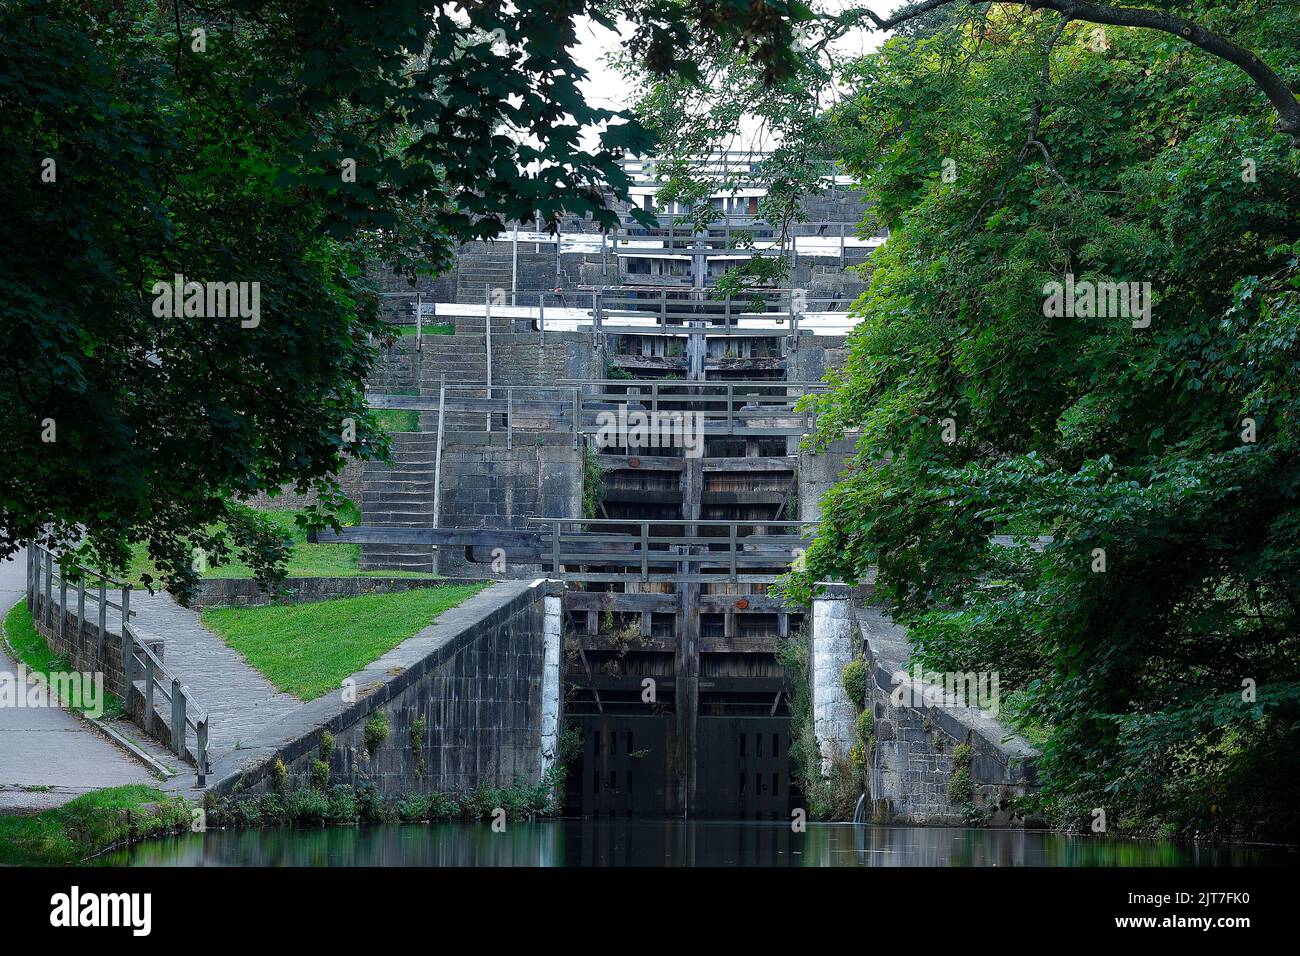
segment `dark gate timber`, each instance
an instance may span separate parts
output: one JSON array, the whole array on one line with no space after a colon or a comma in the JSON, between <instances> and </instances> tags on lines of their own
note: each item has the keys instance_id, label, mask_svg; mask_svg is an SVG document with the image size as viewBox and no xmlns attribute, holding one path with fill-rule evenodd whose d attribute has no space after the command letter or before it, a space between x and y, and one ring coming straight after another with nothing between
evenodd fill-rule
<instances>
[{"instance_id":1,"label":"dark gate timber","mask_svg":"<svg viewBox=\"0 0 1300 956\"><path fill-rule=\"evenodd\" d=\"M680 816L673 762L676 753L675 720L671 715L572 715L569 721L583 733L583 752L577 767L570 772L566 788L566 814L600 818ZM708 758L699 762L694 816L724 819L787 819L799 795L792 790L789 757L790 734L788 717L700 717L699 722L700 749Z\"/></svg>"},{"instance_id":2,"label":"dark gate timber","mask_svg":"<svg viewBox=\"0 0 1300 956\"><path fill-rule=\"evenodd\" d=\"M699 750L709 758L699 761L696 815L734 819L789 819L792 798L789 760L790 724L789 717L701 716L698 721Z\"/></svg>"},{"instance_id":3,"label":"dark gate timber","mask_svg":"<svg viewBox=\"0 0 1300 956\"><path fill-rule=\"evenodd\" d=\"M671 715L588 714L569 716L569 723L580 731L583 741L582 758L566 779L566 814L595 817L659 817L679 814L674 761L676 757L675 718Z\"/></svg>"}]
</instances>

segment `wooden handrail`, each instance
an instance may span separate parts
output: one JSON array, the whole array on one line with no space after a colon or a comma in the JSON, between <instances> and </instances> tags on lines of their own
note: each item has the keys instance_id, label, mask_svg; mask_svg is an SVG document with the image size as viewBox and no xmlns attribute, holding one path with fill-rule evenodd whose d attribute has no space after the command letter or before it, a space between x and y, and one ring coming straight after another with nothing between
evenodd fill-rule
<instances>
[{"instance_id":1,"label":"wooden handrail","mask_svg":"<svg viewBox=\"0 0 1300 956\"><path fill-rule=\"evenodd\" d=\"M172 706L173 719L172 738L173 749L182 760L187 759L186 730L193 727L196 743L194 755L200 787L204 784L208 766L208 715L178 678L146 642L130 620L140 614L130 608L131 585L75 563L68 566L77 570L78 593L75 612L69 608L66 584L71 583L67 570L46 546L34 544L29 547L29 603L33 610L43 582L47 623L53 605L52 584L57 576L61 586L59 604L61 627L71 612L78 636L83 635L86 622L85 603L87 598L97 605L98 659L102 660L105 640L110 636L120 639L123 648L124 704L128 714L132 713L131 703L137 665L145 683L142 729L152 734L154 690L158 685L157 675L163 676L162 695ZM106 613L107 608L117 609L122 615L121 632L115 635L109 634ZM121 596L117 602L107 598L107 586L111 583L119 589ZM86 580L98 581L98 596L84 587Z\"/></svg>"}]
</instances>

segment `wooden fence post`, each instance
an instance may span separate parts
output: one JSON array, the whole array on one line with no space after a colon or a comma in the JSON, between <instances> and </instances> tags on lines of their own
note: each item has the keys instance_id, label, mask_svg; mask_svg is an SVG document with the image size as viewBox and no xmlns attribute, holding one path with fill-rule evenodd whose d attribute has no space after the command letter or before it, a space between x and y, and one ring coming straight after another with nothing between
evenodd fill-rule
<instances>
[{"instance_id":1,"label":"wooden fence post","mask_svg":"<svg viewBox=\"0 0 1300 956\"><path fill-rule=\"evenodd\" d=\"M47 628L52 627L52 588L53 566L52 553L46 549L45 556L45 581L44 583L45 591L44 600L45 598L44 617Z\"/></svg>"},{"instance_id":2,"label":"wooden fence post","mask_svg":"<svg viewBox=\"0 0 1300 956\"><path fill-rule=\"evenodd\" d=\"M107 632L106 626L107 612L107 591L105 579L101 576L99 580L98 597L98 623L97 658L98 666L103 670L105 644Z\"/></svg>"},{"instance_id":3,"label":"wooden fence post","mask_svg":"<svg viewBox=\"0 0 1300 956\"><path fill-rule=\"evenodd\" d=\"M173 677L172 684L172 726L173 748L179 759L184 760L186 744L185 709L185 699L183 689L178 678Z\"/></svg>"},{"instance_id":4,"label":"wooden fence post","mask_svg":"<svg viewBox=\"0 0 1300 956\"><path fill-rule=\"evenodd\" d=\"M206 717L196 725L196 764L198 773L197 784L201 787L205 786L207 769L207 747L208 725Z\"/></svg>"},{"instance_id":5,"label":"wooden fence post","mask_svg":"<svg viewBox=\"0 0 1300 956\"><path fill-rule=\"evenodd\" d=\"M82 575L78 581L77 622L76 637L78 654L81 654L81 646L84 638L85 620L85 600L86 594L84 569Z\"/></svg>"},{"instance_id":6,"label":"wooden fence post","mask_svg":"<svg viewBox=\"0 0 1300 956\"><path fill-rule=\"evenodd\" d=\"M66 574L61 567L60 574L59 622L59 637L60 641L66 643L67 637L67 587Z\"/></svg>"},{"instance_id":7,"label":"wooden fence post","mask_svg":"<svg viewBox=\"0 0 1300 956\"><path fill-rule=\"evenodd\" d=\"M155 676L153 662L146 655L145 668L145 683L143 729L147 734L152 734L153 730L154 710Z\"/></svg>"},{"instance_id":8,"label":"wooden fence post","mask_svg":"<svg viewBox=\"0 0 1300 956\"><path fill-rule=\"evenodd\" d=\"M134 650L132 632L129 623L129 603L130 585L123 585L121 595L122 630L121 632L122 666L124 674L124 690L123 697L125 708L129 714L134 678Z\"/></svg>"},{"instance_id":9,"label":"wooden fence post","mask_svg":"<svg viewBox=\"0 0 1300 956\"><path fill-rule=\"evenodd\" d=\"M649 539L649 523L641 522L641 581L648 581L648 561Z\"/></svg>"}]
</instances>

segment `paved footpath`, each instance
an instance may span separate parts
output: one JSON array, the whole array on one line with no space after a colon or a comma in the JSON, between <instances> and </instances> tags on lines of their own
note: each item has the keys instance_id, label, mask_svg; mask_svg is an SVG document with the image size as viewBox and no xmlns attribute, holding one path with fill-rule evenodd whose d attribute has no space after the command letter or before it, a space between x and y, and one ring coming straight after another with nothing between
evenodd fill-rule
<instances>
[{"instance_id":1,"label":"paved footpath","mask_svg":"<svg viewBox=\"0 0 1300 956\"><path fill-rule=\"evenodd\" d=\"M280 692L238 653L229 647L216 635L202 626L197 612L181 607L166 592L150 593L132 591L131 608L140 613L132 618L142 634L164 640L164 663L190 689L192 696L209 715L209 748L214 758L236 748L237 743L256 739L264 727L302 705L302 701L293 695ZM188 765L182 775L193 774Z\"/></svg>"},{"instance_id":2,"label":"paved footpath","mask_svg":"<svg viewBox=\"0 0 1300 956\"><path fill-rule=\"evenodd\" d=\"M0 707L0 811L37 810L62 804L87 791L135 783L159 786L159 781L139 762L98 732L90 724L58 707ZM7 614L10 608L24 597L25 555L21 553L0 565L0 614ZM5 649L0 646L0 671L15 674L17 665Z\"/></svg>"},{"instance_id":3,"label":"paved footpath","mask_svg":"<svg viewBox=\"0 0 1300 956\"><path fill-rule=\"evenodd\" d=\"M217 636L201 625L199 613L179 606L167 593L132 592L133 621L140 634L164 641L164 661L209 715L209 750L214 759L259 736L264 727L303 705L301 700L278 689ZM0 808L57 805L84 791L135 782L159 784L142 765L77 717L57 708L0 708ZM0 563L0 604L5 612L23 596L25 558L21 553L12 561ZM181 772L167 784L167 790L193 786L193 769L173 758L162 762ZM0 651L0 670L14 671L15 664ZM136 740L142 734L132 725L126 734ZM159 756L159 747L149 745L144 749ZM119 622L110 615L109 628L117 629Z\"/></svg>"}]
</instances>

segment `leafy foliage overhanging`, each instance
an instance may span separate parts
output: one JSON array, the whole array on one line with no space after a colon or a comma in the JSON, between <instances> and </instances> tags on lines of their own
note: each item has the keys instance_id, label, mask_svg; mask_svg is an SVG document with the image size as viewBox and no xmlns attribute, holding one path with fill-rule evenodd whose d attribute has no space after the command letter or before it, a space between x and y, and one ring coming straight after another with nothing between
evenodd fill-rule
<instances>
[{"instance_id":1,"label":"leafy foliage overhanging","mask_svg":"<svg viewBox=\"0 0 1300 956\"><path fill-rule=\"evenodd\" d=\"M878 592L908 627L926 664L938 670L991 670L1028 700L1026 715L1050 731L1043 762L1048 809L1060 823L1083 823L1104 807L1114 828L1297 837L1300 819L1300 159L1249 81L1235 68L1157 34L1061 23L1059 15L1003 12L977 25L892 41L855 67L854 96L833 118L847 158L891 238L875 256L847 360L821 410L822 438L850 431L861 437L852 469L825 499L817 540L787 590L805 599L819 579L857 580L875 565ZM1217 27L1259 50L1293 83L1300 74L1300 8L1273 3L1195 5ZM1043 310L1047 283L1150 282L1155 300L1150 326L1136 329L1130 316L1049 318ZM947 418L956 426L956 442L944 441ZM1041 553L1029 541L1051 536Z\"/></svg>"}]
</instances>

